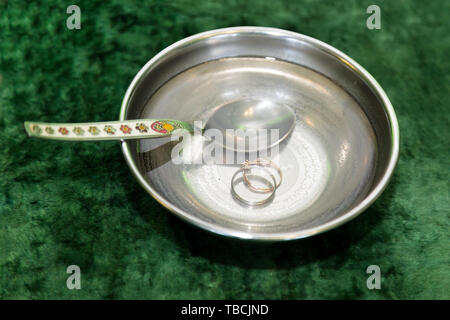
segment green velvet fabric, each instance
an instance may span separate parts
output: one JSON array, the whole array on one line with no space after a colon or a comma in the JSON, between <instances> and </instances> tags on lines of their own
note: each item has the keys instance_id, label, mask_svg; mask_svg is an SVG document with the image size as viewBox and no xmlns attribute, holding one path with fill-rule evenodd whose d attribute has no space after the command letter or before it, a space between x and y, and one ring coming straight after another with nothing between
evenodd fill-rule
<instances>
[{"instance_id":1,"label":"green velvet fabric","mask_svg":"<svg viewBox=\"0 0 450 320\"><path fill-rule=\"evenodd\" d=\"M68 2L43 0L30 3L2 0L0 4L0 144L0 298L5 299L303 299L450 299L449 222L449 76L450 72L449 1L321 1L269 0L91 1L75 1L81 9L81 30L67 30L66 25ZM25 120L64 122L117 120L122 98L134 75L156 53L179 39L205 30L238 25L272 26L299 32L329 43L355 59L373 75L387 92L397 113L401 132L400 159L391 183L375 204L353 221L332 231L308 239L284 243L255 243L219 237L182 222L152 199L136 182L125 163L118 142L78 143L48 141L26 138L22 125ZM381 30L368 30L366 7L375 3L381 7ZM73 263L81 268L81 290L68 290L66 268ZM381 290L369 290L366 285L368 265L379 265L381 270Z\"/></svg>"}]
</instances>

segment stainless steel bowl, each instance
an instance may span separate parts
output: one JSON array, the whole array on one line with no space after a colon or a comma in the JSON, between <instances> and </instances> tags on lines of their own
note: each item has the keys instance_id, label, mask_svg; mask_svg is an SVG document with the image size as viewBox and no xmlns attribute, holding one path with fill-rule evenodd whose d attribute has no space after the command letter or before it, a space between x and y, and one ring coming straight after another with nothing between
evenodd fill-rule
<instances>
[{"instance_id":1,"label":"stainless steel bowl","mask_svg":"<svg viewBox=\"0 0 450 320\"><path fill-rule=\"evenodd\" d=\"M176 42L151 59L138 73L127 90L121 107L120 120L144 118L170 118L188 121L205 120L220 106L244 99L263 100L289 105L296 113L296 125L291 135L280 147L279 163L285 178L270 205L255 209L243 207L233 200L230 191L230 180L236 166L176 165L170 161L170 152L173 145L169 139L132 141L122 141L122 148L127 162L138 181L157 201L181 218L197 226L222 235L248 239L269 240L286 240L303 238L335 228L360 214L383 192L394 170L399 154L399 128L394 110L384 91L372 76L356 62L338 50L322 42L307 36L279 29L258 27L234 27L201 33Z\"/></svg>"}]
</instances>

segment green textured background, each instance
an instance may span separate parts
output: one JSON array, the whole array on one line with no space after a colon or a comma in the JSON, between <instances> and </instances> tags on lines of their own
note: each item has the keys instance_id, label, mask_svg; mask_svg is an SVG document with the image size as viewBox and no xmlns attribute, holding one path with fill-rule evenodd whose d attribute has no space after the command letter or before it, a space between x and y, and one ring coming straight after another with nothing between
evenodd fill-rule
<instances>
[{"instance_id":1,"label":"green textured background","mask_svg":"<svg viewBox=\"0 0 450 320\"><path fill-rule=\"evenodd\" d=\"M127 299L230 298L359 299L450 298L449 177L449 88L450 56L449 1L276 1L272 0L256 1L76 1L82 12L82 30L67 30L65 9L73 2L55 1L35 1L27 5L20 1L0 2L0 144L0 299L85 299L100 298ZM391 184L373 206L355 220L333 231L308 239L287 243L259 244L221 238L181 222L144 192L129 172L117 142L89 143L68 143L26 139L21 122L28 120L63 122L117 120L122 97L134 75L156 53L179 39L209 29L240 25L256 25L278 27L306 34L335 46L363 65L382 85L396 109L401 131L400 160ZM373 264L381 266L382 290L366 289L366 267ZM82 273L82 290L68 290L66 268L72 264L80 265ZM382 30L368 30L366 9L371 3L381 6Z\"/></svg>"}]
</instances>

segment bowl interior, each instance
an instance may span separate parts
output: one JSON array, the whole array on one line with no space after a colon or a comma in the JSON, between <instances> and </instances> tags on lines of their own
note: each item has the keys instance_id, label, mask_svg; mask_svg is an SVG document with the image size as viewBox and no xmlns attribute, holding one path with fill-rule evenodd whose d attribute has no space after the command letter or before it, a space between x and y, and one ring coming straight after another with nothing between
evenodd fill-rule
<instances>
[{"instance_id":1,"label":"bowl interior","mask_svg":"<svg viewBox=\"0 0 450 320\"><path fill-rule=\"evenodd\" d=\"M382 179L387 168L392 148L390 123L383 104L372 85L352 63L338 56L326 46L309 38L282 31L259 31L255 29L245 31L241 30L234 32L220 32L185 40L165 50L143 68L124 104L123 117L127 119L152 118L170 118L193 122L197 120L206 121L217 108L241 100L265 101L290 106L296 112L296 125L289 138L280 145L277 160L283 172L283 181L272 202L262 208L248 208L233 200L230 191L230 180L237 167L232 165L175 164L171 161L171 151L175 144L168 138L125 142L131 161L136 167L138 178L152 195L172 211L195 224L218 233L248 238L279 239L305 236L338 219L360 204Z\"/></svg>"}]
</instances>

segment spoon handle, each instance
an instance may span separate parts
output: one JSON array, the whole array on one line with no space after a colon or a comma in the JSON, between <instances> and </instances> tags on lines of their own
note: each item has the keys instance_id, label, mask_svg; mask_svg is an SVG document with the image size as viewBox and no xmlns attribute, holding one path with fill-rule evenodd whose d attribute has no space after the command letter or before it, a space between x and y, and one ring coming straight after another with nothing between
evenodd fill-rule
<instances>
[{"instance_id":1,"label":"spoon handle","mask_svg":"<svg viewBox=\"0 0 450 320\"><path fill-rule=\"evenodd\" d=\"M191 124L182 121L169 119L139 119L135 120L114 121L104 122L78 123L54 123L32 122L24 122L24 127L28 136L46 139L70 141L90 141L113 140L136 139L157 138L171 135L174 130L179 129L184 129L192 133L193 129Z\"/></svg>"}]
</instances>

